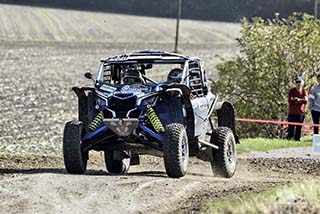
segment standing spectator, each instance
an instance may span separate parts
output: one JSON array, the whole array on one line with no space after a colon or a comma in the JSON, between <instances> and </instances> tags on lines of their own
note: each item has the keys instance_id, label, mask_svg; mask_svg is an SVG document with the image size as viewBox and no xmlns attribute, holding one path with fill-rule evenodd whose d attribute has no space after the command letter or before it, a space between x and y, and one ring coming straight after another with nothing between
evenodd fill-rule
<instances>
[{"instance_id":1,"label":"standing spectator","mask_svg":"<svg viewBox=\"0 0 320 214\"><path fill-rule=\"evenodd\" d=\"M306 91L303 87L304 85L304 81L302 77L298 77L296 78L295 79L295 87L290 89L288 99L289 106L288 119L289 122L293 122L302 123L304 122L305 114L305 106L307 102L308 98L308 95ZM288 140L289 140L294 137L295 142L296 141L300 141L302 125L289 125L288 130Z\"/></svg>"},{"instance_id":2,"label":"standing spectator","mask_svg":"<svg viewBox=\"0 0 320 214\"><path fill-rule=\"evenodd\" d=\"M319 124L320 112L320 74L318 74L317 77L318 84L313 87L311 91L311 93L309 97L309 105L311 112L314 125L315 124ZM314 134L318 134L319 130L319 127L314 127Z\"/></svg>"}]
</instances>

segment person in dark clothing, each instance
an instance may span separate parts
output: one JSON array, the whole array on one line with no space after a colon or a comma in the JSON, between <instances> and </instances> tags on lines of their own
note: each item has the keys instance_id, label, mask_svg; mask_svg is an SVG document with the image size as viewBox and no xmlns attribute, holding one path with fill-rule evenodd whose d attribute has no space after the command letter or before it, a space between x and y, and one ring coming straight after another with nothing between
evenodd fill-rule
<instances>
[{"instance_id":1,"label":"person in dark clothing","mask_svg":"<svg viewBox=\"0 0 320 214\"><path fill-rule=\"evenodd\" d=\"M307 104L308 96L307 92L305 91L303 87L304 85L304 81L302 77L298 77L296 78L295 79L295 87L290 89L288 99L289 106L288 117L288 121L291 122L303 123L304 122L305 114L305 105ZM289 140L294 137L294 140L299 141L300 141L302 125L289 125L288 130L288 140Z\"/></svg>"}]
</instances>

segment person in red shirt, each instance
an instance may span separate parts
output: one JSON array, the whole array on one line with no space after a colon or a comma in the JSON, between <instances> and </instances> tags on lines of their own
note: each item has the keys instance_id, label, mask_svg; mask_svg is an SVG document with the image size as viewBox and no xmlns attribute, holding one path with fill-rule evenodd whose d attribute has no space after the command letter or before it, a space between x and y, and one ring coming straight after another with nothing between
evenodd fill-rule
<instances>
[{"instance_id":1,"label":"person in red shirt","mask_svg":"<svg viewBox=\"0 0 320 214\"><path fill-rule=\"evenodd\" d=\"M295 78L295 87L290 89L288 99L289 106L288 117L288 121L291 122L295 122L302 123L304 122L305 114L305 107L307 103L308 97L308 95L306 91L303 87L304 85L304 81L302 77L299 77ZM294 137L294 140L299 141L300 141L301 133L302 126L298 125L289 125L288 130L288 140L289 140Z\"/></svg>"}]
</instances>

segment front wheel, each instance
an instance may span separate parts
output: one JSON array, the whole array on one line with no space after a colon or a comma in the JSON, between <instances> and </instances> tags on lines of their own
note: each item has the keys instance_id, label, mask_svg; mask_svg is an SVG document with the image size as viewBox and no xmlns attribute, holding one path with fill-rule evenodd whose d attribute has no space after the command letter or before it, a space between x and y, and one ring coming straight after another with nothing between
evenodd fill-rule
<instances>
[{"instance_id":1,"label":"front wheel","mask_svg":"<svg viewBox=\"0 0 320 214\"><path fill-rule=\"evenodd\" d=\"M213 150L213 157L211 161L211 165L213 173L220 176L229 178L233 176L236 170L236 144L234 135L231 129L227 127L219 127L216 129L214 129L210 140L211 143L219 147L219 149L217 150Z\"/></svg>"},{"instance_id":2,"label":"front wheel","mask_svg":"<svg viewBox=\"0 0 320 214\"><path fill-rule=\"evenodd\" d=\"M122 151L106 151L104 152L106 168L109 173L122 174L127 173L129 169L130 165L130 158L126 157L127 155Z\"/></svg>"},{"instance_id":3,"label":"front wheel","mask_svg":"<svg viewBox=\"0 0 320 214\"><path fill-rule=\"evenodd\" d=\"M165 131L164 142L163 146L164 160L165 169L168 176L174 178L178 178L184 176L187 170L189 157L188 139L185 128L182 124L176 123L171 123L166 126Z\"/></svg>"},{"instance_id":4,"label":"front wheel","mask_svg":"<svg viewBox=\"0 0 320 214\"><path fill-rule=\"evenodd\" d=\"M81 148L81 140L82 122L78 121L71 121L67 123L66 123L64 131L63 142L63 152L64 162L66 170L68 173L77 174L82 174L86 171L87 163L87 159L88 161L87 155L84 154Z\"/></svg>"}]
</instances>

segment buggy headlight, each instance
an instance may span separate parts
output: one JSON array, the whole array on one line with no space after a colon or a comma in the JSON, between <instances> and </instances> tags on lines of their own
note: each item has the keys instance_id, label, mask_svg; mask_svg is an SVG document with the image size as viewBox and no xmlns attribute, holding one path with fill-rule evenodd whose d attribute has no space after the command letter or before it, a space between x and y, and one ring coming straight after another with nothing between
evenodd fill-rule
<instances>
[{"instance_id":1,"label":"buggy headlight","mask_svg":"<svg viewBox=\"0 0 320 214\"><path fill-rule=\"evenodd\" d=\"M163 90L164 89L160 86L162 85L158 85L155 87L155 91L158 92Z\"/></svg>"}]
</instances>

